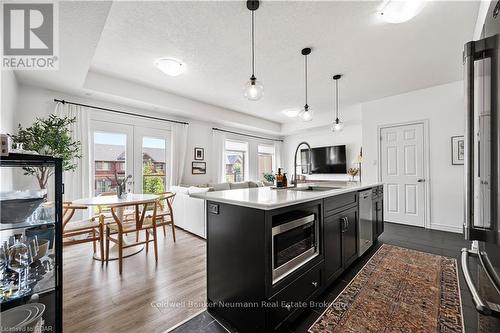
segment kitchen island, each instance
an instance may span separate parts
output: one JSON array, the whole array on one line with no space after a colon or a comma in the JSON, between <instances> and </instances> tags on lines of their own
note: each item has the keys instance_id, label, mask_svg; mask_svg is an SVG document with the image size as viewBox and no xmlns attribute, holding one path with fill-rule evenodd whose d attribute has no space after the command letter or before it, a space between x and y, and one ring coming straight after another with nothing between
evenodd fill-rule
<instances>
[{"instance_id":1,"label":"kitchen island","mask_svg":"<svg viewBox=\"0 0 500 333\"><path fill-rule=\"evenodd\" d=\"M207 285L208 311L218 319L239 332L266 332L281 330L314 300L375 241L383 230L383 187L380 183L364 184L349 182L336 182L301 185L296 188L275 190L267 187L200 193L191 196L206 199L207 219Z\"/></svg>"}]
</instances>

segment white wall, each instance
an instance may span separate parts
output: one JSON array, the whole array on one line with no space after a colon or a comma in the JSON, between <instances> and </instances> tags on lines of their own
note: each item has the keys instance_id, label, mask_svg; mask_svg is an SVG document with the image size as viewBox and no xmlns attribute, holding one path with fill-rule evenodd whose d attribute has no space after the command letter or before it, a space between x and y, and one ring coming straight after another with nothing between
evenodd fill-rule
<instances>
[{"instance_id":1,"label":"white wall","mask_svg":"<svg viewBox=\"0 0 500 333\"><path fill-rule=\"evenodd\" d=\"M317 147L337 145L346 145L346 150L347 168L359 166L350 164L359 153L362 142L361 109L360 105L343 108L344 113L349 113L346 116L349 120L345 122L345 126L343 131L334 133L330 129L331 124L318 128L307 129L295 134L287 136L285 138L283 152L284 150L284 166L285 170L288 174L290 179L294 173L294 163L293 158L298 144L303 141L307 142L313 147ZM319 174L317 175L308 175L306 179L317 180L349 180L348 174ZM300 167L298 167L299 172L300 174Z\"/></svg>"},{"instance_id":2,"label":"white wall","mask_svg":"<svg viewBox=\"0 0 500 333\"><path fill-rule=\"evenodd\" d=\"M193 121L190 123L188 131L187 148L183 180L183 184L191 185L211 183L212 171L214 166L211 158L212 154L211 150L212 148L212 126L207 123ZM192 175L192 163L194 161L194 148L204 148L204 160L199 162L206 162L207 168L207 173L204 175Z\"/></svg>"},{"instance_id":3,"label":"white wall","mask_svg":"<svg viewBox=\"0 0 500 333\"><path fill-rule=\"evenodd\" d=\"M16 111L17 98L18 94L18 86L16 78L13 71L5 70L1 70L1 104L0 133L4 134L11 133L16 126L14 119L14 115Z\"/></svg>"},{"instance_id":4,"label":"white wall","mask_svg":"<svg viewBox=\"0 0 500 333\"><path fill-rule=\"evenodd\" d=\"M1 80L1 101L0 124L0 133L5 134L12 134L16 125L14 115L16 111L16 107L18 94L18 86L16 78L13 71L4 70L0 70ZM12 170L9 168L1 168L0 173L0 184L3 191L12 189L13 183Z\"/></svg>"},{"instance_id":5,"label":"white wall","mask_svg":"<svg viewBox=\"0 0 500 333\"><path fill-rule=\"evenodd\" d=\"M26 85L19 85L17 112L14 119L16 123L20 123L24 126L30 126L36 117L44 117L52 113L55 107L54 98L67 100L87 104L126 111L138 114L144 114L166 118L187 121L189 122L187 149L185 164L184 174L182 183L189 185L212 183L211 175L214 161L210 159L212 147L212 127L220 127L220 124L194 120L177 118L170 115L107 102L95 99L91 97L83 97L70 95L55 91ZM191 164L194 160L194 147L205 148L205 157L204 161L207 163L207 174L203 175L191 175ZM249 141L249 153L256 152L257 141L253 139L249 139L239 136L233 136L232 138ZM113 114L102 111L103 118L109 121ZM241 130L225 126L224 128L230 130L240 132ZM101 111L92 111L95 119L95 115L99 115ZM131 116L132 122L138 122L137 118ZM162 124L167 130L169 127L168 123ZM246 132L250 134L260 135L259 134L251 132ZM249 177L254 180L253 173ZM120 119L124 116L116 116ZM228 139L232 136L228 134Z\"/></svg>"},{"instance_id":6,"label":"white wall","mask_svg":"<svg viewBox=\"0 0 500 333\"><path fill-rule=\"evenodd\" d=\"M451 166L451 136L463 135L465 119L463 94L464 90L462 81L450 83L369 102L362 104L362 115L363 153L365 160L363 167L363 178L369 181L377 181L379 177L378 172L378 126L428 119L430 136L430 179L426 180L430 189L431 208L430 206L431 228L456 232L462 232L463 214L463 189L464 183L463 166Z\"/></svg>"}]
</instances>

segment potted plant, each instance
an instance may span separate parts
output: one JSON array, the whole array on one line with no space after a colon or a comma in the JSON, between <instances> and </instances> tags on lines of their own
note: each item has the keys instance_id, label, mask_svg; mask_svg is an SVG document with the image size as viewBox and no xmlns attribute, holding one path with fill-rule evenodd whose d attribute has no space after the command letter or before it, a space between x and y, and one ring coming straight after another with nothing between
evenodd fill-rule
<instances>
[{"instance_id":1,"label":"potted plant","mask_svg":"<svg viewBox=\"0 0 500 333\"><path fill-rule=\"evenodd\" d=\"M23 144L23 149L36 152L43 155L48 155L63 158L63 171L73 171L78 167L74 160L82 157L80 141L73 141L71 138L71 132L68 126L76 122L76 117L59 117L55 115L51 115L46 118L36 118L35 122L29 127L24 128L19 124L17 134L9 135L15 143L19 143ZM49 179L52 175L53 171L46 167L41 166L36 168L30 167L23 168L25 175L31 175L36 177L41 190L45 190Z\"/></svg>"}]
</instances>

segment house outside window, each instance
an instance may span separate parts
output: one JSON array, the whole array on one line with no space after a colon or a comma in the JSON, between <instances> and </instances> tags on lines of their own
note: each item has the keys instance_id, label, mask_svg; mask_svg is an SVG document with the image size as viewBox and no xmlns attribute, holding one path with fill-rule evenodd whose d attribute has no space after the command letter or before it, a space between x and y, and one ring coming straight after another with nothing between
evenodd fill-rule
<instances>
[{"instance_id":1,"label":"house outside window","mask_svg":"<svg viewBox=\"0 0 500 333\"><path fill-rule=\"evenodd\" d=\"M246 180L248 172L248 158L247 160L248 152L248 143L244 142L240 142L228 140L226 141L225 160L225 180L228 182L240 182Z\"/></svg>"},{"instance_id":2,"label":"house outside window","mask_svg":"<svg viewBox=\"0 0 500 333\"><path fill-rule=\"evenodd\" d=\"M263 174L267 173L273 173L274 169L273 162L275 159L275 151L273 146L267 145L258 145L258 153L257 157L258 161L258 174L259 180L264 180Z\"/></svg>"}]
</instances>

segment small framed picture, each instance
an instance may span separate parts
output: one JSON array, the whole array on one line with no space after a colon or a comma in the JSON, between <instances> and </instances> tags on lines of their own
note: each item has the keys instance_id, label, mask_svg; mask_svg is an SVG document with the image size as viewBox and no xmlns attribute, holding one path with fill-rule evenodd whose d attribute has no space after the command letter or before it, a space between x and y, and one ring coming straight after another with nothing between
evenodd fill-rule
<instances>
[{"instance_id":1,"label":"small framed picture","mask_svg":"<svg viewBox=\"0 0 500 333\"><path fill-rule=\"evenodd\" d=\"M452 158L452 165L462 165L464 164L465 154L465 143L464 136L454 136L451 138Z\"/></svg>"},{"instance_id":2,"label":"small framed picture","mask_svg":"<svg viewBox=\"0 0 500 333\"><path fill-rule=\"evenodd\" d=\"M206 174L206 162L192 162L192 173L193 175L200 174Z\"/></svg>"},{"instance_id":3,"label":"small framed picture","mask_svg":"<svg viewBox=\"0 0 500 333\"><path fill-rule=\"evenodd\" d=\"M204 160L204 148L194 148L194 159L197 160Z\"/></svg>"}]
</instances>

